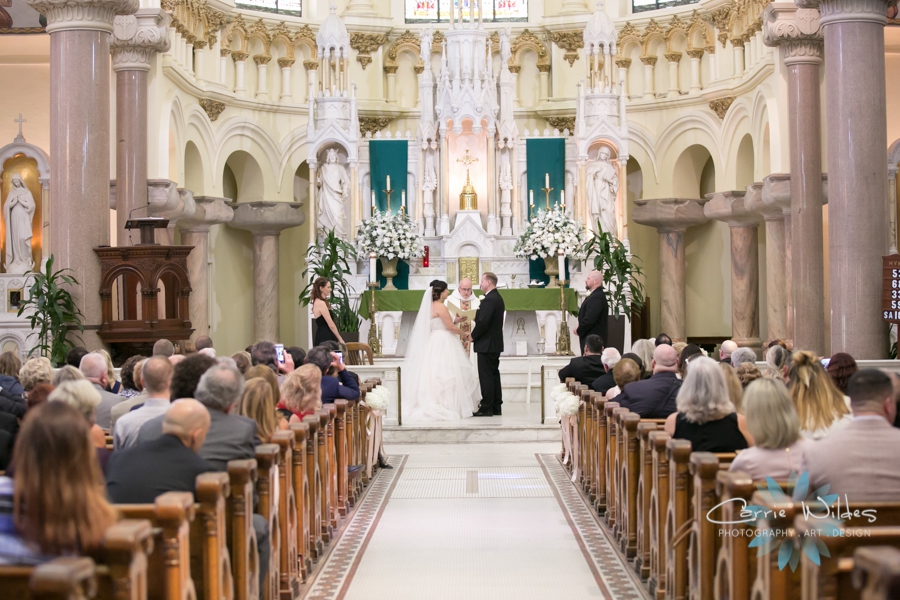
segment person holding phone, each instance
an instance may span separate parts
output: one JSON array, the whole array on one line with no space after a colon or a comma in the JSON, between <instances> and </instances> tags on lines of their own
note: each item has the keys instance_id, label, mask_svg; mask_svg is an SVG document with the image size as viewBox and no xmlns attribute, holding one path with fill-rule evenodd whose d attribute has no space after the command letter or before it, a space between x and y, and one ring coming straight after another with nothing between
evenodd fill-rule
<instances>
[{"instance_id":1,"label":"person holding phone","mask_svg":"<svg viewBox=\"0 0 900 600\"><path fill-rule=\"evenodd\" d=\"M356 379L347 369L336 353L323 346L318 346L311 349L307 355L306 364L316 365L323 373L321 384L323 404L332 403L338 398L350 400L357 400L360 396L359 384ZM334 371L334 376L329 374Z\"/></svg>"},{"instance_id":2,"label":"person holding phone","mask_svg":"<svg viewBox=\"0 0 900 600\"><path fill-rule=\"evenodd\" d=\"M332 291L332 284L326 277L319 277L314 281L311 295L312 297L312 311L316 326L316 330L314 338L314 346L318 346L327 341L333 341L344 344L337 327L332 318L330 311L330 303L328 299Z\"/></svg>"}]
</instances>

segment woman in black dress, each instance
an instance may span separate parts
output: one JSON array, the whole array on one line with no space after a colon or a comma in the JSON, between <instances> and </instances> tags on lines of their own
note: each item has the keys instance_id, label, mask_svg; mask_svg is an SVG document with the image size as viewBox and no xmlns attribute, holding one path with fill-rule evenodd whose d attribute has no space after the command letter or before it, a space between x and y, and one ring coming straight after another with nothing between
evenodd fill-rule
<instances>
[{"instance_id":1,"label":"woman in black dress","mask_svg":"<svg viewBox=\"0 0 900 600\"><path fill-rule=\"evenodd\" d=\"M327 341L333 341L343 344L344 342L339 333L338 329L331 316L329 299L332 289L332 284L326 277L319 277L313 282L312 297L312 313L316 323L316 332L314 338L314 346L318 346Z\"/></svg>"}]
</instances>

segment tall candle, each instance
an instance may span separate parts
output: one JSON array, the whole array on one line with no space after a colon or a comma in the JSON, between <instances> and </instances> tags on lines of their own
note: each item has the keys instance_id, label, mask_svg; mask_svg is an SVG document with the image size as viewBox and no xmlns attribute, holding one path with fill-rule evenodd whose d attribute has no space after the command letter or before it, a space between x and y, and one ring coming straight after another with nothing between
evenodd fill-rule
<instances>
[{"instance_id":1,"label":"tall candle","mask_svg":"<svg viewBox=\"0 0 900 600\"><path fill-rule=\"evenodd\" d=\"M430 257L430 251L429 246L425 245L424 248L423 267L429 267Z\"/></svg>"},{"instance_id":2,"label":"tall candle","mask_svg":"<svg viewBox=\"0 0 900 600\"><path fill-rule=\"evenodd\" d=\"M560 249L559 252L558 266L559 272L559 276L560 280L565 280L565 266L566 256L564 250Z\"/></svg>"},{"instance_id":3,"label":"tall candle","mask_svg":"<svg viewBox=\"0 0 900 600\"><path fill-rule=\"evenodd\" d=\"M401 206L402 208L406 208L406 201L405 190L402 190L401 193Z\"/></svg>"},{"instance_id":4,"label":"tall candle","mask_svg":"<svg viewBox=\"0 0 900 600\"><path fill-rule=\"evenodd\" d=\"M390 175L388 175L386 179L386 188L387 190L391 190L390 177Z\"/></svg>"},{"instance_id":5,"label":"tall candle","mask_svg":"<svg viewBox=\"0 0 900 600\"><path fill-rule=\"evenodd\" d=\"M545 188L548 188L549 190L549 173L545 173Z\"/></svg>"},{"instance_id":6,"label":"tall candle","mask_svg":"<svg viewBox=\"0 0 900 600\"><path fill-rule=\"evenodd\" d=\"M373 216L374 216L376 209L376 194L374 190L372 190L371 193L371 211Z\"/></svg>"},{"instance_id":7,"label":"tall candle","mask_svg":"<svg viewBox=\"0 0 900 600\"><path fill-rule=\"evenodd\" d=\"M369 277L369 283L375 283L376 279L376 255L374 252L370 252L369 257L369 266L370 270Z\"/></svg>"},{"instance_id":8,"label":"tall candle","mask_svg":"<svg viewBox=\"0 0 900 600\"><path fill-rule=\"evenodd\" d=\"M533 207L534 205L533 190L529 190L529 206Z\"/></svg>"},{"instance_id":9,"label":"tall candle","mask_svg":"<svg viewBox=\"0 0 900 600\"><path fill-rule=\"evenodd\" d=\"M564 190L560 190L560 203L562 208L565 209L565 195Z\"/></svg>"}]
</instances>

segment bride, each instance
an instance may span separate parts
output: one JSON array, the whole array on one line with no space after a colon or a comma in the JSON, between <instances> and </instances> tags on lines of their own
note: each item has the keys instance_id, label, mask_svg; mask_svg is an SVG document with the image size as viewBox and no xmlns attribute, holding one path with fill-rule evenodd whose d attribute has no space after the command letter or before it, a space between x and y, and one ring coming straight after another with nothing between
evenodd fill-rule
<instances>
[{"instance_id":1,"label":"bride","mask_svg":"<svg viewBox=\"0 0 900 600\"><path fill-rule=\"evenodd\" d=\"M449 295L447 282L434 279L424 294L421 306L413 327L402 368L403 422L445 421L471 417L479 404L481 397L477 374L460 342L463 333L456 325L467 317L459 317L454 321L443 302Z\"/></svg>"}]
</instances>

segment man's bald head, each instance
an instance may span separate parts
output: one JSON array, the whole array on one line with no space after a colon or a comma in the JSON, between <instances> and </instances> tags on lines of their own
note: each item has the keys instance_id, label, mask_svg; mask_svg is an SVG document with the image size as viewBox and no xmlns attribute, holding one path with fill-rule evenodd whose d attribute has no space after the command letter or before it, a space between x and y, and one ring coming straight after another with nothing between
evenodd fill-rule
<instances>
[{"instance_id":1,"label":"man's bald head","mask_svg":"<svg viewBox=\"0 0 900 600\"><path fill-rule=\"evenodd\" d=\"M79 368L87 379L93 382L102 385L106 385L107 373L107 367L105 359L100 353L89 353L84 356L80 362Z\"/></svg>"},{"instance_id":2,"label":"man's bald head","mask_svg":"<svg viewBox=\"0 0 900 600\"><path fill-rule=\"evenodd\" d=\"M457 290L462 297L467 299L472 296L473 292L473 284L470 278L464 278L460 280Z\"/></svg>"},{"instance_id":3,"label":"man's bald head","mask_svg":"<svg viewBox=\"0 0 900 600\"><path fill-rule=\"evenodd\" d=\"M738 347L737 343L732 340L726 340L721 344L720 351L720 360L730 359L731 355Z\"/></svg>"},{"instance_id":4,"label":"man's bald head","mask_svg":"<svg viewBox=\"0 0 900 600\"><path fill-rule=\"evenodd\" d=\"M676 350L670 345L665 344L655 348L651 365L654 373L663 372L676 372L678 369L678 356Z\"/></svg>"},{"instance_id":5,"label":"man's bald head","mask_svg":"<svg viewBox=\"0 0 900 600\"><path fill-rule=\"evenodd\" d=\"M144 387L150 397L163 398L169 398L169 393L173 372L173 368L168 358L160 356L154 356L147 360L142 369L142 377Z\"/></svg>"},{"instance_id":6,"label":"man's bald head","mask_svg":"<svg viewBox=\"0 0 900 600\"><path fill-rule=\"evenodd\" d=\"M592 291L603 284L603 277L601 272L597 270L593 270L588 273L586 279L585 284L588 290Z\"/></svg>"},{"instance_id":7,"label":"man's bald head","mask_svg":"<svg viewBox=\"0 0 900 600\"><path fill-rule=\"evenodd\" d=\"M210 426L210 416L208 410L198 401L191 399L183 399L173 402L165 414L162 427L162 433L174 435L180 439L187 447L196 452L202 447Z\"/></svg>"}]
</instances>

